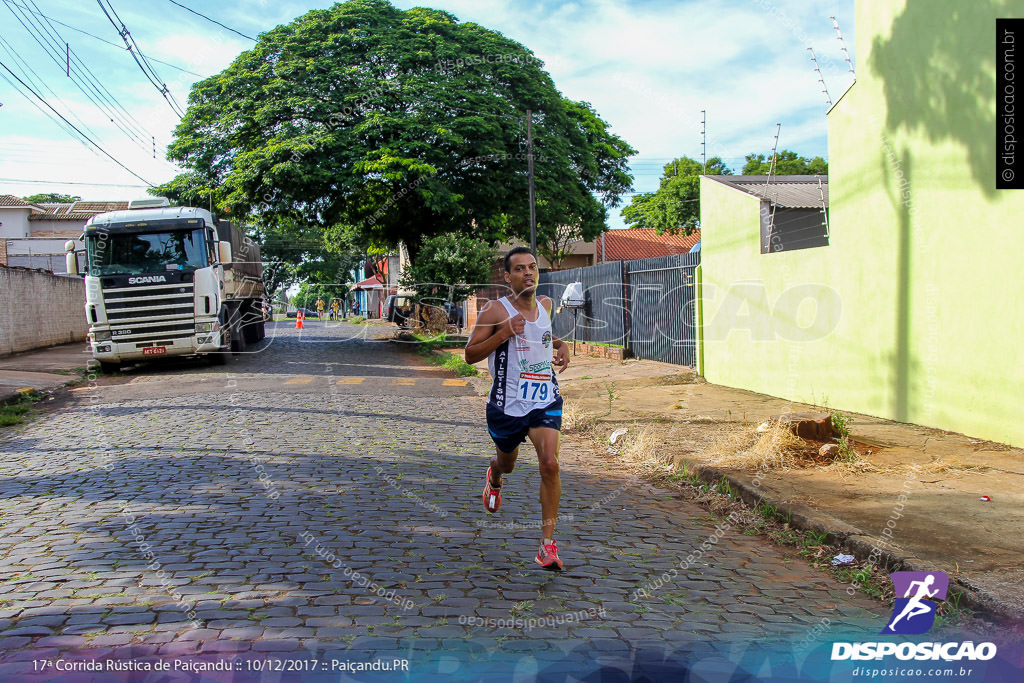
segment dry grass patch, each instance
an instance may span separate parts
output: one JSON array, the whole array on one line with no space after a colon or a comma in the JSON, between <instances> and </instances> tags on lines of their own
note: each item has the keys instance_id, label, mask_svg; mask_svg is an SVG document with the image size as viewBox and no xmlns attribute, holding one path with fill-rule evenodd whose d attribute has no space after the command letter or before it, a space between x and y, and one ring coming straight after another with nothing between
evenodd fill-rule
<instances>
[{"instance_id":1,"label":"dry grass patch","mask_svg":"<svg viewBox=\"0 0 1024 683\"><path fill-rule=\"evenodd\" d=\"M625 441L620 456L620 460L626 463L643 469L672 467L672 457L665 452L664 441L658 437L657 432L662 431L651 427L645 427L637 432L635 427L623 437Z\"/></svg>"},{"instance_id":2,"label":"dry grass patch","mask_svg":"<svg viewBox=\"0 0 1024 683\"><path fill-rule=\"evenodd\" d=\"M575 402L564 400L562 412L562 431L581 433L590 431L596 425L596 416L583 409L580 405Z\"/></svg>"},{"instance_id":3,"label":"dry grass patch","mask_svg":"<svg viewBox=\"0 0 1024 683\"><path fill-rule=\"evenodd\" d=\"M800 438L794 435L787 424L779 421L769 421L766 431L759 431L755 428L751 428L724 436L712 443L705 452L710 464L740 469L758 470L777 469L785 470L794 465L796 456L806 450L806 443Z\"/></svg>"}]
</instances>

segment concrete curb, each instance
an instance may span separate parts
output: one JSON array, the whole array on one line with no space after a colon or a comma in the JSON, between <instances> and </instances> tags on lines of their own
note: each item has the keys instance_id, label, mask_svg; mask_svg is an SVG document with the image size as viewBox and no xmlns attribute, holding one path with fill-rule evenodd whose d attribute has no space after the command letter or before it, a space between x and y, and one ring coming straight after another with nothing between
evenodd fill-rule
<instances>
[{"instance_id":1,"label":"concrete curb","mask_svg":"<svg viewBox=\"0 0 1024 683\"><path fill-rule=\"evenodd\" d=\"M719 469L684 458L688 469L706 483L717 484L724 479L743 502L752 507L762 502L790 515L790 526L800 529L826 535L828 540L861 557L878 555L882 567L890 570L925 571L937 571L936 567L928 565L916 557L900 555L893 551L885 549L886 543L865 533L861 530L829 515L800 504L792 504L770 498L759 491L757 487ZM958 595L959 604L999 620L1024 625L1024 614L1016 606L1009 604L981 588L971 583L969 578L963 577L958 578L950 577L950 596Z\"/></svg>"}]
</instances>

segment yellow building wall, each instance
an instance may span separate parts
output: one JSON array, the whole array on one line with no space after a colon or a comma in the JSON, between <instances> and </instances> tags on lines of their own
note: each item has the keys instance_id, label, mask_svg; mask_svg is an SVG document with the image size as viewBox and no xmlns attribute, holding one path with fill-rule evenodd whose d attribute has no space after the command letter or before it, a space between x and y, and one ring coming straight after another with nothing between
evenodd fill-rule
<instances>
[{"instance_id":1,"label":"yellow building wall","mask_svg":"<svg viewBox=\"0 0 1024 683\"><path fill-rule=\"evenodd\" d=\"M829 112L830 246L760 255L757 200L705 178L701 182L705 376L709 381L817 404L960 432L977 437L1024 446L1024 421L1017 416L1024 397L1024 363L1018 357L1024 335L1022 257L1024 253L1024 190L995 190L995 18L1015 15L1005 2L962 3L951 0L862 0L857 3L857 82ZM811 325L815 304L839 313Z\"/></svg>"}]
</instances>

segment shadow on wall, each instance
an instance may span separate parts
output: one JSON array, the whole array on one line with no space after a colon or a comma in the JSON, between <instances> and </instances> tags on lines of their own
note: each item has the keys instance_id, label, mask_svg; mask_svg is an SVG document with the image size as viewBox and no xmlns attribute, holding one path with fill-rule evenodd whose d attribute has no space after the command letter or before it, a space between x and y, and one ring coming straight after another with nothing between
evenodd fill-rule
<instances>
[{"instance_id":1,"label":"shadow on wall","mask_svg":"<svg viewBox=\"0 0 1024 683\"><path fill-rule=\"evenodd\" d=\"M934 142L956 141L963 147L975 182L987 196L995 193L994 113L995 109L995 18L1019 15L1020 5L1003 0L986 2L938 3L911 0L902 14L894 20L891 37L874 39L870 63L871 72L883 80L888 113L887 128L894 131L902 128L910 132L923 132Z\"/></svg>"}]
</instances>

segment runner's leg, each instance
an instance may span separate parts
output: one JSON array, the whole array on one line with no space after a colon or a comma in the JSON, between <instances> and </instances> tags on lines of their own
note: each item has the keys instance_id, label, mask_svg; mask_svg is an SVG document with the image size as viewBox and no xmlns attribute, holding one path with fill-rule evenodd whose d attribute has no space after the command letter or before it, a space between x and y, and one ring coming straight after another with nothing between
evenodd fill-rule
<instances>
[{"instance_id":1,"label":"runner's leg","mask_svg":"<svg viewBox=\"0 0 1024 683\"><path fill-rule=\"evenodd\" d=\"M500 479L501 475L508 474L513 471L518 455L519 449L517 448L510 453L507 453L496 447L495 449L496 453L492 459L490 464L492 475L491 485L497 488L502 483ZM498 477L498 481L494 481L494 477Z\"/></svg>"},{"instance_id":2,"label":"runner's leg","mask_svg":"<svg viewBox=\"0 0 1024 683\"><path fill-rule=\"evenodd\" d=\"M546 427L534 427L529 430L528 435L537 452L541 478L541 485L540 496L542 512L542 539L554 539L554 529L559 507L561 491L558 452L560 432L554 428Z\"/></svg>"}]
</instances>

